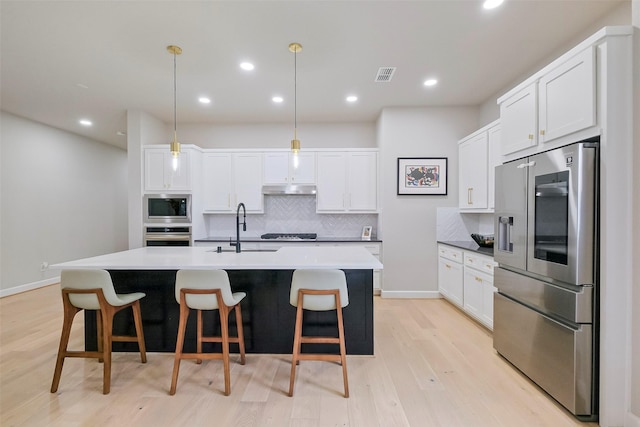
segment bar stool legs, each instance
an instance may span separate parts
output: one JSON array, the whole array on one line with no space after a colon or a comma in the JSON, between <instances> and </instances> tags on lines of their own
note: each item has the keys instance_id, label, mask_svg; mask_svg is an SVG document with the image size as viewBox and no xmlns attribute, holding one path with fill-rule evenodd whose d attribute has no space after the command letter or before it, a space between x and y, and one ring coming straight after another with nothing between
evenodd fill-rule
<instances>
[{"instance_id":1,"label":"bar stool legs","mask_svg":"<svg viewBox=\"0 0 640 427\"><path fill-rule=\"evenodd\" d=\"M244 365L246 361L241 309L239 303L229 307L224 303L221 289L198 289L180 288L180 315L171 386L169 394L174 395L176 391L180 362L184 359L195 359L198 364L205 360L221 359L223 363L225 387L224 394L228 396L231 390L230 372L229 343L239 343L240 364ZM215 295L220 316L221 336L204 336L202 324L202 310L197 308L197 334L196 353L183 353L185 331L190 308L187 304L187 295L208 295ZM222 353L203 353L202 348L202 342L217 342L222 344ZM229 331L228 327L229 315L232 309L235 311L237 330L237 337L229 337Z\"/></svg>"},{"instance_id":2,"label":"bar stool legs","mask_svg":"<svg viewBox=\"0 0 640 427\"><path fill-rule=\"evenodd\" d=\"M110 304L105 297L102 288L88 289L79 289L63 288L62 293L64 316L60 342L51 389L51 393L55 393L58 389L65 357L97 358L103 365L103 394L109 394L110 390L112 342L138 342L142 363L146 363L146 351L143 334L139 299L116 306ZM94 309L91 304L86 305L87 308L81 308L74 305L71 300L72 295L78 297L86 297L81 302L91 301L87 297L95 298L99 307L96 311L98 343L97 341L98 351L69 351L68 346L73 320L76 314L83 309ZM113 327L113 318L116 313L127 307L132 307L136 332L136 336L116 336L112 335ZM142 298L144 294L118 295L121 297ZM64 278L69 277L69 273L65 272ZM89 272L81 273L86 276Z\"/></svg>"},{"instance_id":3,"label":"bar stool legs","mask_svg":"<svg viewBox=\"0 0 640 427\"><path fill-rule=\"evenodd\" d=\"M348 381L346 359L346 349L344 335L342 308L339 289L327 290L305 289L298 289L297 295L297 306L292 360L289 391L288 395L293 397L293 391L295 382L296 368L300 360L332 361L340 363L342 366L344 387L344 397L349 398ZM338 337L316 336L304 336L302 331L304 303L304 299L307 295L311 297L325 295L334 297L335 305L335 309L337 313L338 333ZM321 343L338 344L340 349L340 354L317 354L301 353L301 345L305 343Z\"/></svg>"}]
</instances>

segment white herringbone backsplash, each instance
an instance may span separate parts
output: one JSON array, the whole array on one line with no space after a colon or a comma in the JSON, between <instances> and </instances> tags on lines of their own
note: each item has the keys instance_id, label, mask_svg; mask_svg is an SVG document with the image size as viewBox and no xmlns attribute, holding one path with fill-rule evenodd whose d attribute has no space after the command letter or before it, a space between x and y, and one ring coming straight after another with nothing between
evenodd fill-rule
<instances>
[{"instance_id":1,"label":"white herringbone backsplash","mask_svg":"<svg viewBox=\"0 0 640 427\"><path fill-rule=\"evenodd\" d=\"M363 226L373 226L373 236L377 236L378 214L316 214L316 196L299 196L265 196L264 214L247 214L247 231L241 233L247 237L257 237L265 233L317 233L318 237L333 237L360 238ZM208 233L210 237L223 237L235 235L235 215L208 215Z\"/></svg>"}]
</instances>

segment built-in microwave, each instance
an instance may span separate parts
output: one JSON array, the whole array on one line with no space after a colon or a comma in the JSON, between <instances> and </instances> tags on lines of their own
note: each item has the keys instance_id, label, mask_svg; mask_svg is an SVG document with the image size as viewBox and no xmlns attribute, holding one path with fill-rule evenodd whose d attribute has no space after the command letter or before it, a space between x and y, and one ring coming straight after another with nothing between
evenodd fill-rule
<instances>
[{"instance_id":1,"label":"built-in microwave","mask_svg":"<svg viewBox=\"0 0 640 427\"><path fill-rule=\"evenodd\" d=\"M191 223L191 194L148 194L144 196L143 208L144 222L147 223Z\"/></svg>"}]
</instances>

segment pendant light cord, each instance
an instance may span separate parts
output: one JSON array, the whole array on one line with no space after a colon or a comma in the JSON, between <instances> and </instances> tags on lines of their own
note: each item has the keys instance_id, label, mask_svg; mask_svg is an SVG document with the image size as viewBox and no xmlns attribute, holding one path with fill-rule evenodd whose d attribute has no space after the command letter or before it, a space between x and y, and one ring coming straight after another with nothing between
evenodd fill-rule
<instances>
[{"instance_id":1,"label":"pendant light cord","mask_svg":"<svg viewBox=\"0 0 640 427\"><path fill-rule=\"evenodd\" d=\"M177 134L177 88L176 67L176 53L175 50L173 54L174 58L174 139L176 138Z\"/></svg>"},{"instance_id":2,"label":"pendant light cord","mask_svg":"<svg viewBox=\"0 0 640 427\"><path fill-rule=\"evenodd\" d=\"M297 48L294 53L294 139L297 139Z\"/></svg>"}]
</instances>

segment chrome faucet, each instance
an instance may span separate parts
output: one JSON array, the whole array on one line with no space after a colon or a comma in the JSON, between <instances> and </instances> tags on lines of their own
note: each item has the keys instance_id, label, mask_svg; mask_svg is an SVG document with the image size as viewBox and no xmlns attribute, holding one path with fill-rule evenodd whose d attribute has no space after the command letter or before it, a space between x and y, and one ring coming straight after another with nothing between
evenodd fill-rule
<instances>
[{"instance_id":1,"label":"chrome faucet","mask_svg":"<svg viewBox=\"0 0 640 427\"><path fill-rule=\"evenodd\" d=\"M230 246L235 246L236 250L236 254L241 252L240 229L240 207L243 211L243 219L242 223L243 227L243 231L246 231L246 209L244 203L239 203L237 208L236 221L236 242L230 242Z\"/></svg>"}]
</instances>

